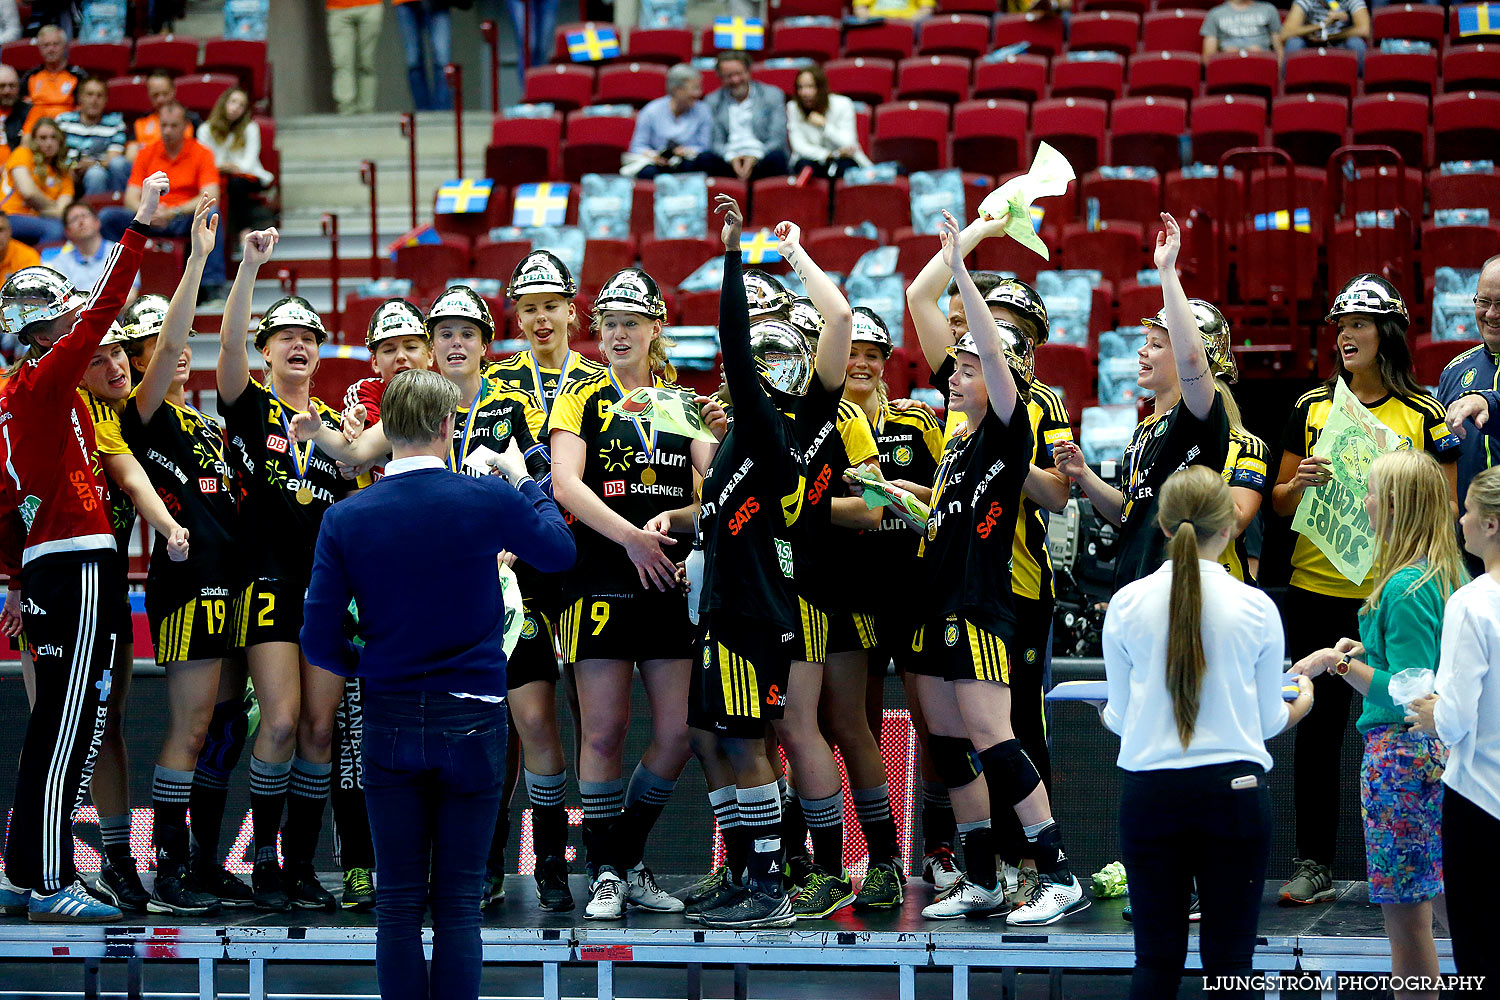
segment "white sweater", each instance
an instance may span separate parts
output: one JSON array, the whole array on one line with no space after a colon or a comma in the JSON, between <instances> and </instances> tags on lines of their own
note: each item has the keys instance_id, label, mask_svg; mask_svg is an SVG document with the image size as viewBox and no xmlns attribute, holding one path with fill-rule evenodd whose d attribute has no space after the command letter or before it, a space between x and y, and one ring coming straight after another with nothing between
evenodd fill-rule
<instances>
[{"instance_id":1,"label":"white sweater","mask_svg":"<svg viewBox=\"0 0 1500 1000\"><path fill-rule=\"evenodd\" d=\"M1443 778L1445 784L1496 818L1500 818L1500 676L1490 677L1490 671L1500 669L1500 585L1488 572L1455 592L1445 606L1439 667L1435 684L1439 697L1433 713L1438 736L1449 747L1449 755Z\"/></svg>"},{"instance_id":2,"label":"white sweater","mask_svg":"<svg viewBox=\"0 0 1500 1000\"><path fill-rule=\"evenodd\" d=\"M821 163L834 156L839 149L849 147L855 150L854 159L862 166L870 166L870 160L859 147L853 101L844 95L830 94L824 126L819 127L810 123L802 112L796 100L787 102L787 129L792 161L805 159Z\"/></svg>"},{"instance_id":3,"label":"white sweater","mask_svg":"<svg viewBox=\"0 0 1500 1000\"><path fill-rule=\"evenodd\" d=\"M232 134L222 145L217 142L207 124L196 130L195 138L213 154L217 166L225 172L254 176L268 186L274 179L261 163L261 138L258 123L252 120L246 124L243 144L237 148L231 148Z\"/></svg>"}]
</instances>

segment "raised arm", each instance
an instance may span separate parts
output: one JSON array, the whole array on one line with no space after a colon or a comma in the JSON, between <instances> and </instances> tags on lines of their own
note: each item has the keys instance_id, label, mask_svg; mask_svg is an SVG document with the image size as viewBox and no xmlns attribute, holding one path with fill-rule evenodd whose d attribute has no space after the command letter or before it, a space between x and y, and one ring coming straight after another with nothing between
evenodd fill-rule
<instances>
[{"instance_id":1,"label":"raised arm","mask_svg":"<svg viewBox=\"0 0 1500 1000\"><path fill-rule=\"evenodd\" d=\"M945 211L940 233L945 261L949 264L958 287L969 323L969 330L979 354L989 400L989 406L1005 425L1009 425L1015 412L1018 397L1016 385L997 326L969 272L958 249L959 228L956 219Z\"/></svg>"},{"instance_id":2,"label":"raised arm","mask_svg":"<svg viewBox=\"0 0 1500 1000\"><path fill-rule=\"evenodd\" d=\"M1176 263L1181 243L1180 229L1174 218L1166 213L1160 213L1164 228L1157 236L1154 258L1161 280L1166 320L1184 404L1197 419L1204 420L1212 408L1216 391L1204 344L1191 307L1176 270Z\"/></svg>"},{"instance_id":3,"label":"raised arm","mask_svg":"<svg viewBox=\"0 0 1500 1000\"><path fill-rule=\"evenodd\" d=\"M178 362L186 345L194 317L198 293L206 258L213 248L220 217L213 213L214 202L203 197L196 208L191 234L191 249L183 274L166 312L154 352L135 394L135 403L143 425L149 425L155 413L163 403L171 385Z\"/></svg>"},{"instance_id":4,"label":"raised arm","mask_svg":"<svg viewBox=\"0 0 1500 1000\"><path fill-rule=\"evenodd\" d=\"M952 272L940 250L923 268L907 288L906 297L919 342L930 370L937 371L946 356L946 351L953 343L947 320L938 304L947 285ZM965 227L959 234L959 253L966 257L985 239L1003 234L1006 219L976 220Z\"/></svg>"},{"instance_id":5,"label":"raised arm","mask_svg":"<svg viewBox=\"0 0 1500 1000\"><path fill-rule=\"evenodd\" d=\"M270 258L279 235L275 228L246 233L242 259L224 310L217 368L218 395L225 406L233 406L248 385L250 375L246 344L248 334L254 285L260 269Z\"/></svg>"},{"instance_id":6,"label":"raised arm","mask_svg":"<svg viewBox=\"0 0 1500 1000\"><path fill-rule=\"evenodd\" d=\"M816 355L816 370L823 387L832 393L838 391L845 382L853 325L852 309L842 293L822 269L813 261L800 244L801 230L795 223L783 221L775 229L781 255L794 269L805 285L809 298L824 320L824 328L818 339Z\"/></svg>"},{"instance_id":7,"label":"raised arm","mask_svg":"<svg viewBox=\"0 0 1500 1000\"><path fill-rule=\"evenodd\" d=\"M748 305L744 288L741 257L739 246L743 219L738 205L730 196L717 195L715 211L725 216L721 237L726 252L721 290L719 326L725 378L739 420L747 420L750 427L768 427L775 418L775 409L766 393L762 390L750 343ZM762 440L764 436L752 433L746 436L750 442Z\"/></svg>"}]
</instances>

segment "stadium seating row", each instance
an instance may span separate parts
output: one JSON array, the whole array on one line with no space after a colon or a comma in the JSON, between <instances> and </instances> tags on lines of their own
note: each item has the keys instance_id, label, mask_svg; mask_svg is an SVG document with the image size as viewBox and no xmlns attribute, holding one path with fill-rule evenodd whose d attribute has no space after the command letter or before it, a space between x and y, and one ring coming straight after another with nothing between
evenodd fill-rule
<instances>
[{"instance_id":1,"label":"stadium seating row","mask_svg":"<svg viewBox=\"0 0 1500 1000\"><path fill-rule=\"evenodd\" d=\"M164 70L179 78L199 74L229 74L258 101L267 97L270 89L270 72L266 42L231 38L211 38L204 41L183 36L158 35L117 43L73 43L68 50L68 62L97 76L113 78L144 74L153 70ZM34 39L26 38L0 45L0 60L23 73L42 64Z\"/></svg>"}]
</instances>

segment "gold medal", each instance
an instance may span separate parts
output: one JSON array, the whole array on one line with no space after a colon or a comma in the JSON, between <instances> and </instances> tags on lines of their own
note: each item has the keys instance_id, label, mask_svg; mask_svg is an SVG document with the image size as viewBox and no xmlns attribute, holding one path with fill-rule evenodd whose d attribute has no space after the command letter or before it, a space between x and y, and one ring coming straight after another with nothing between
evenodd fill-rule
<instances>
[{"instance_id":1,"label":"gold medal","mask_svg":"<svg viewBox=\"0 0 1500 1000\"><path fill-rule=\"evenodd\" d=\"M927 536L928 541L934 541L937 534L938 528L936 520L932 520L928 521Z\"/></svg>"},{"instance_id":2,"label":"gold medal","mask_svg":"<svg viewBox=\"0 0 1500 1000\"><path fill-rule=\"evenodd\" d=\"M313 492L309 486L303 485L296 491L295 496L298 503L305 506L312 503L314 496Z\"/></svg>"},{"instance_id":3,"label":"gold medal","mask_svg":"<svg viewBox=\"0 0 1500 1000\"><path fill-rule=\"evenodd\" d=\"M643 484L649 486L654 484L657 478L657 474L653 468L647 466L642 472L640 477Z\"/></svg>"}]
</instances>

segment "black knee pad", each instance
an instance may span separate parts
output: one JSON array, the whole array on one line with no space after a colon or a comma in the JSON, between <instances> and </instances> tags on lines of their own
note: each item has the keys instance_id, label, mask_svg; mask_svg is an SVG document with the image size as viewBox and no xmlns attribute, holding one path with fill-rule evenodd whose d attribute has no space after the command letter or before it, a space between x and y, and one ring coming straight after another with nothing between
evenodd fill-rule
<instances>
[{"instance_id":1,"label":"black knee pad","mask_svg":"<svg viewBox=\"0 0 1500 1000\"><path fill-rule=\"evenodd\" d=\"M993 785L996 781L1009 792L1007 805L1019 803L1029 796L1041 783L1041 778L1036 768L1017 740L1013 738L989 747L979 755Z\"/></svg>"},{"instance_id":2,"label":"black knee pad","mask_svg":"<svg viewBox=\"0 0 1500 1000\"><path fill-rule=\"evenodd\" d=\"M227 778L237 765L246 743L248 733L247 698L232 698L216 704L200 752L197 768Z\"/></svg>"},{"instance_id":3,"label":"black knee pad","mask_svg":"<svg viewBox=\"0 0 1500 1000\"><path fill-rule=\"evenodd\" d=\"M961 788L981 776L982 766L971 741L966 738L936 735L928 735L927 749L939 778L947 788Z\"/></svg>"}]
</instances>

